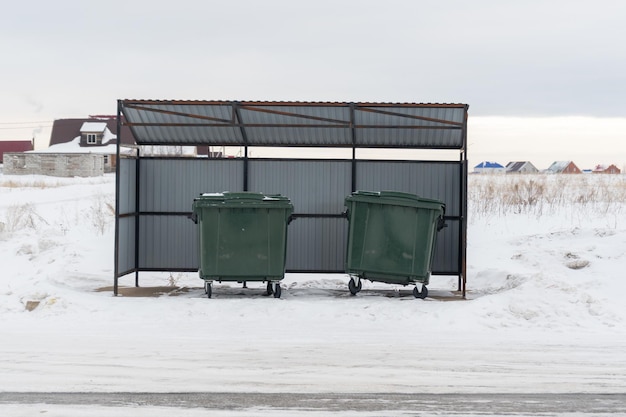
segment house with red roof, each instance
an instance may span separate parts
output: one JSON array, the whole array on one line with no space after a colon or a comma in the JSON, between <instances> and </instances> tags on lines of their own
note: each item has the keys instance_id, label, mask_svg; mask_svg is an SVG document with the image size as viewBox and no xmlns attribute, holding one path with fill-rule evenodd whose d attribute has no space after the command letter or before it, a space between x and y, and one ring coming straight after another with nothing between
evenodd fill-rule
<instances>
[{"instance_id":1,"label":"house with red roof","mask_svg":"<svg viewBox=\"0 0 626 417\"><path fill-rule=\"evenodd\" d=\"M116 167L117 147L117 121L116 116L99 116L82 119L59 119L54 121L51 134L50 146L46 149L21 153L7 153L3 169L5 175L46 175L66 177L78 176L83 177L98 176L108 172L114 172ZM121 138L124 144L135 144L134 137L128 127ZM136 151L131 148L125 146L121 152L131 154Z\"/></svg>"},{"instance_id":2,"label":"house with red roof","mask_svg":"<svg viewBox=\"0 0 626 417\"><path fill-rule=\"evenodd\" d=\"M621 170L613 164L609 165L598 165L593 169L592 173L597 174L620 174Z\"/></svg>"},{"instance_id":3,"label":"house with red roof","mask_svg":"<svg viewBox=\"0 0 626 417\"><path fill-rule=\"evenodd\" d=\"M574 162L570 161L554 161L546 171L547 173L556 174L581 174L582 172L578 166Z\"/></svg>"},{"instance_id":4,"label":"house with red roof","mask_svg":"<svg viewBox=\"0 0 626 417\"><path fill-rule=\"evenodd\" d=\"M58 119L53 122L49 148L41 152L56 154L95 154L102 155L105 172L113 172L116 166L117 140L117 121L116 116L94 116L89 118L71 119ZM134 145L135 141L130 128L123 126L121 133L122 145Z\"/></svg>"},{"instance_id":5,"label":"house with red roof","mask_svg":"<svg viewBox=\"0 0 626 417\"><path fill-rule=\"evenodd\" d=\"M10 140L8 141L0 141L0 163L3 163L4 159L4 153L22 152L31 151L33 150L33 144L32 140Z\"/></svg>"}]
</instances>

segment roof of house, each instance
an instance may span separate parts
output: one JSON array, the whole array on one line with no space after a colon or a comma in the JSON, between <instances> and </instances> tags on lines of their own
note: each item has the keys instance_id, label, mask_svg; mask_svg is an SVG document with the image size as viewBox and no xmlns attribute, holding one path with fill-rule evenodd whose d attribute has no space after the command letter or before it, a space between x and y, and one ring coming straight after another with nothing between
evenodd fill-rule
<instances>
[{"instance_id":1,"label":"roof of house","mask_svg":"<svg viewBox=\"0 0 626 417\"><path fill-rule=\"evenodd\" d=\"M107 127L107 123L105 122L84 122L81 127L80 130L81 133L86 132L93 132L102 133Z\"/></svg>"},{"instance_id":2,"label":"roof of house","mask_svg":"<svg viewBox=\"0 0 626 417\"><path fill-rule=\"evenodd\" d=\"M33 144L31 140L10 140L8 141L0 141L0 162L4 161L3 160L3 154L6 152L22 152L29 151L33 149Z\"/></svg>"},{"instance_id":3,"label":"roof of house","mask_svg":"<svg viewBox=\"0 0 626 417\"><path fill-rule=\"evenodd\" d=\"M61 143L50 146L46 149L39 151L33 151L34 153L51 154L93 154L114 155L117 151L117 146L115 142L110 140L106 141L107 137L116 137L105 127L104 136L104 141L109 143L101 146L80 146L81 137L79 136L68 142ZM142 155L150 155L155 156L166 155L195 156L198 154L195 147L173 146L153 146L145 145L140 147ZM135 151L131 148L121 147L119 151L123 154L133 155Z\"/></svg>"},{"instance_id":4,"label":"roof of house","mask_svg":"<svg viewBox=\"0 0 626 417\"><path fill-rule=\"evenodd\" d=\"M525 166L529 166L530 168L534 170L538 170L536 168L531 162L527 161L510 161L506 166L507 171L511 172L515 172L519 171Z\"/></svg>"},{"instance_id":5,"label":"roof of house","mask_svg":"<svg viewBox=\"0 0 626 417\"><path fill-rule=\"evenodd\" d=\"M548 169L548 171L556 172L560 172L566 169L572 162L573 161L556 161L552 163Z\"/></svg>"},{"instance_id":6,"label":"roof of house","mask_svg":"<svg viewBox=\"0 0 626 417\"><path fill-rule=\"evenodd\" d=\"M80 146L80 138L82 137L78 136L70 141L49 146L49 148L38 151L33 151L33 153L60 154L84 154L88 153L95 154L114 155L118 151L114 141L109 141L108 144L100 146ZM119 152L127 154L132 154L133 150L126 148L121 148ZM112 135L106 128L105 137L107 132Z\"/></svg>"},{"instance_id":7,"label":"roof of house","mask_svg":"<svg viewBox=\"0 0 626 417\"><path fill-rule=\"evenodd\" d=\"M605 170L611 167L612 166L616 166L613 164L597 164L594 168L594 170Z\"/></svg>"},{"instance_id":8,"label":"roof of house","mask_svg":"<svg viewBox=\"0 0 626 417\"><path fill-rule=\"evenodd\" d=\"M484 161L474 167L475 168L484 168L499 169L504 168L502 165L496 162L486 161Z\"/></svg>"},{"instance_id":9,"label":"roof of house","mask_svg":"<svg viewBox=\"0 0 626 417\"><path fill-rule=\"evenodd\" d=\"M102 146L98 146L80 147L80 135L70 141L49 146L47 149L37 152L46 153L57 153L61 154L74 153L86 153L109 154L116 154L116 144L109 144Z\"/></svg>"},{"instance_id":10,"label":"roof of house","mask_svg":"<svg viewBox=\"0 0 626 417\"><path fill-rule=\"evenodd\" d=\"M506 166L507 170L510 171L517 171L521 169L526 162L522 161L517 161L515 162L509 162Z\"/></svg>"},{"instance_id":11,"label":"roof of house","mask_svg":"<svg viewBox=\"0 0 626 417\"><path fill-rule=\"evenodd\" d=\"M113 141L117 141L117 121L115 117L112 116L106 119L89 118L73 119L58 119L53 122L50 141L49 145L51 146L72 141L76 137L81 135L81 130L86 122L90 127L89 123L104 123L113 136ZM127 144L134 144L135 142L131 131L127 126L122 126L121 133L122 143ZM101 132L104 130L98 130Z\"/></svg>"},{"instance_id":12,"label":"roof of house","mask_svg":"<svg viewBox=\"0 0 626 417\"><path fill-rule=\"evenodd\" d=\"M21 152L33 149L33 144L32 140L9 140L7 141L0 141L0 152Z\"/></svg>"}]
</instances>

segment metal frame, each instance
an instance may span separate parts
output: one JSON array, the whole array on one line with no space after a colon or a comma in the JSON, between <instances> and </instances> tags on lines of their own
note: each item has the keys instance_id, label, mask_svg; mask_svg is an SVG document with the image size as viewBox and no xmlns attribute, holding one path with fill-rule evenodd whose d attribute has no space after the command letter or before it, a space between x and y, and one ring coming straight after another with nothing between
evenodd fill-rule
<instances>
[{"instance_id":1,"label":"metal frame","mask_svg":"<svg viewBox=\"0 0 626 417\"><path fill-rule=\"evenodd\" d=\"M118 294L119 277L135 272L135 286L139 286L139 271L150 271L193 272L198 269L180 268L139 268L140 232L140 220L146 216L189 216L191 212L140 212L140 180L142 160L147 159L137 152L134 168L135 183L134 207L130 212L121 214L120 199L122 155L120 151L122 126L129 126L139 145L236 146L243 147L242 169L242 191L249 191L250 169L249 147L262 146L352 148L352 159L342 161L351 163L351 191L358 190L357 177L359 163L371 161L356 158L358 148L389 148L402 149L459 150L459 161L439 161L385 160L381 162L453 164L459 164L460 204L458 216L445 216L447 220L459 222L457 271L433 271L433 275L458 275L458 289L464 299L466 294L467 188L468 161L467 152L467 105L463 104L323 103L188 101L118 100L117 127L116 200L114 294ZM457 141L436 140L432 143L421 143L419 136L416 143L394 143L385 138L365 144L358 135L366 130L392 132L404 130L416 131L443 132L458 131L459 137ZM292 141L259 139L259 129L275 129L286 132L296 128L301 135L307 132L318 133L337 128L349 130L349 142L328 143L323 140ZM120 219L134 218L134 268L120 271ZM416 108L461 109L463 113L463 121L453 121L430 117L411 115L400 111L406 109L411 110ZM204 106L219 106L230 109L230 118L201 115L186 111L190 106L195 109ZM383 119L395 120L398 124L357 124L356 112L371 113ZM348 120L302 113L310 109L313 114L318 107L341 111L347 110ZM254 112L278 119L259 123L246 122L241 111ZM343 213L296 213L293 218L341 218ZM215 130L225 128L234 129L238 137L235 142L230 137L222 140L213 136ZM135 115L128 116L132 111L155 115L163 120L137 121ZM204 135L199 139L177 134L185 129L199 129ZM291 270L286 272L341 272L345 271ZM159 134L158 138L146 134L148 129ZM269 158L278 161L293 161L294 159ZM165 157L152 157L149 159L177 159Z\"/></svg>"}]
</instances>

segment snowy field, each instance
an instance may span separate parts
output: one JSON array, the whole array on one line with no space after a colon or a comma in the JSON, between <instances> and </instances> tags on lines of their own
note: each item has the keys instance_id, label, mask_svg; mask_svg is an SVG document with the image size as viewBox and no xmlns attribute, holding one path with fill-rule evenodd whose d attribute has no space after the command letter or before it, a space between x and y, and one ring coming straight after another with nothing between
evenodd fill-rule
<instances>
[{"instance_id":1,"label":"snowy field","mask_svg":"<svg viewBox=\"0 0 626 417\"><path fill-rule=\"evenodd\" d=\"M111 291L97 291L113 283L114 176L68 179L37 176L0 176L0 392L153 392L356 393L626 393L626 176L593 175L551 176L470 176L467 276L468 299L456 297L457 277L432 277L427 300L414 299L411 288L364 282L361 294L350 296L345 275L288 274L282 284L281 299L264 296L264 285L251 283L247 290L238 285L214 284L214 298L207 299L197 274L143 273L141 285L171 287L171 291L157 297L113 296ZM123 415L129 408L91 408L0 404L0 415L32 415L47 411L49 415ZM216 412L212 415L287 415L278 410L254 409ZM170 415L166 408L136 409L132 415ZM120 285L133 286L133 275L121 278ZM186 409L176 415L201 415L200 410ZM345 412L339 415L381 415ZM323 415L303 409L302 414Z\"/></svg>"}]
</instances>

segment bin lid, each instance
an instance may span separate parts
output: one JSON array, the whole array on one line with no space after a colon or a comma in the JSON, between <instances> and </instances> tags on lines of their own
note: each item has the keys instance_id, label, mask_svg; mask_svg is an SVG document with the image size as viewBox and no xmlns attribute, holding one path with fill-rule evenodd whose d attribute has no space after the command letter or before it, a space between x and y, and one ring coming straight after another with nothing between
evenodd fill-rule
<instances>
[{"instance_id":1,"label":"bin lid","mask_svg":"<svg viewBox=\"0 0 626 417\"><path fill-rule=\"evenodd\" d=\"M241 199L252 200L263 200L265 196L261 193L255 192L233 192L225 191L220 193L204 193L200 195L200 199L221 200L237 200Z\"/></svg>"},{"instance_id":2,"label":"bin lid","mask_svg":"<svg viewBox=\"0 0 626 417\"><path fill-rule=\"evenodd\" d=\"M267 195L259 192L233 192L225 191L220 193L204 193L194 199L194 206L240 206L244 205L248 207L255 206L268 206L280 208L287 208L294 209L288 198L279 194L271 194Z\"/></svg>"},{"instance_id":3,"label":"bin lid","mask_svg":"<svg viewBox=\"0 0 626 417\"><path fill-rule=\"evenodd\" d=\"M346 203L353 201L381 204L387 204L405 206L427 208L438 210L445 210L445 203L438 200L425 198L410 193L395 191L381 191L377 192L367 191L356 191L346 198Z\"/></svg>"}]
</instances>

